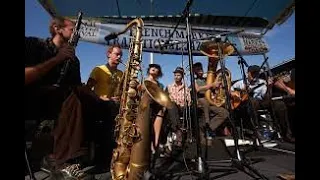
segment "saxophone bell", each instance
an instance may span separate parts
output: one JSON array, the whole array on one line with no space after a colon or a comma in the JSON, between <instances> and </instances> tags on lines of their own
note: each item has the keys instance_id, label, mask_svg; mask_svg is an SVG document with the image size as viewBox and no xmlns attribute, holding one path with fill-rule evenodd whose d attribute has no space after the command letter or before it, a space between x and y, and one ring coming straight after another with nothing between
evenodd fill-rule
<instances>
[{"instance_id":1,"label":"saxophone bell","mask_svg":"<svg viewBox=\"0 0 320 180\"><path fill-rule=\"evenodd\" d=\"M162 106L167 107L165 108L171 109L173 108L173 104L168 95L159 87L154 83L148 80L146 80L145 79L144 84L146 91L151 97L153 99Z\"/></svg>"}]
</instances>

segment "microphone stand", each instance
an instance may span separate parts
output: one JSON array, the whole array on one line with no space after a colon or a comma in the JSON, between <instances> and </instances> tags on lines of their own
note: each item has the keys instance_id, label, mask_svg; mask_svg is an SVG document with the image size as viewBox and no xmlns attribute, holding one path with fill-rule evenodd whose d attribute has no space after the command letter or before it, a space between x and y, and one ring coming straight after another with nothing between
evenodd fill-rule
<instances>
[{"instance_id":1,"label":"microphone stand","mask_svg":"<svg viewBox=\"0 0 320 180\"><path fill-rule=\"evenodd\" d=\"M250 117L250 122L252 127L254 131L254 134L257 139L256 138L255 144L259 145L261 144L256 127L258 124L258 116L255 110L254 109L251 98L253 97L249 96L248 97L247 112L247 113ZM239 52L236 46L234 45L232 45L234 48L238 57L238 63L240 67L242 74L242 79L245 86L245 92L248 93L249 93L249 87L248 82L249 82L246 75L244 66L246 66L248 68L249 66L243 57ZM226 39L227 41L229 40L227 39Z\"/></svg>"},{"instance_id":2,"label":"microphone stand","mask_svg":"<svg viewBox=\"0 0 320 180\"><path fill-rule=\"evenodd\" d=\"M178 23L166 42L168 42L171 38L176 30L182 19L185 19L187 36L188 61L190 67L190 71L191 91L191 121L193 120L195 127L194 126L196 143L197 155L197 169L196 173L199 175L199 179L204 179L204 177L208 174L204 172L206 168L204 166L200 141L200 130L197 113L197 94L195 88L195 82L193 70L193 60L191 42L192 42L191 29L189 21L190 13L190 8L193 2L193 0L188 0L186 4L186 6L183 11L183 16L179 19ZM192 173L194 172L190 171L188 172L174 174L180 176L188 174L194 174Z\"/></svg>"},{"instance_id":3,"label":"microphone stand","mask_svg":"<svg viewBox=\"0 0 320 180\"><path fill-rule=\"evenodd\" d=\"M185 18L186 22L187 40L188 57L189 61L190 71L191 90L191 94L192 94L191 98L192 103L191 104L192 114L192 118L194 121L195 127L196 125L195 130L197 146L198 169L198 172L201 174L204 170L204 164L201 156L202 154L200 142L200 131L197 113L197 103L196 105L197 99L197 94L195 88L195 80L193 74L193 58L191 44L192 38L191 33L191 29L189 21L190 11L190 7L193 1L194 0L188 0L186 7L183 13L184 13Z\"/></svg>"},{"instance_id":4,"label":"microphone stand","mask_svg":"<svg viewBox=\"0 0 320 180\"><path fill-rule=\"evenodd\" d=\"M271 71L270 66L268 62L268 58L265 53L263 55L264 61L260 67L260 70L264 65L265 64L267 68L267 72L265 71L264 71L266 76L266 80L268 85L268 91L267 89L268 99L272 116L272 118L273 118L277 121L276 126L277 135L281 142L283 140L281 134L281 128L279 126L279 120L276 118L275 113L272 97L272 87L273 85L270 86L268 82L269 78L272 77L273 77L273 75Z\"/></svg>"}]
</instances>

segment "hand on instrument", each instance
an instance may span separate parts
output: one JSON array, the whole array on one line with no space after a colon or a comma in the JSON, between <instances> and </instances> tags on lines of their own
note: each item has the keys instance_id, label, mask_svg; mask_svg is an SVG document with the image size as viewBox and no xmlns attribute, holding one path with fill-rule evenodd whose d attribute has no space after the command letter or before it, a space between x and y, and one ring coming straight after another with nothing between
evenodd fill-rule
<instances>
[{"instance_id":1,"label":"hand on instrument","mask_svg":"<svg viewBox=\"0 0 320 180\"><path fill-rule=\"evenodd\" d=\"M74 47L73 47L70 45L65 45L60 48L59 49L57 55L54 57L58 60L56 61L62 62L66 60L73 60L75 56L75 51Z\"/></svg>"},{"instance_id":2,"label":"hand on instrument","mask_svg":"<svg viewBox=\"0 0 320 180\"><path fill-rule=\"evenodd\" d=\"M115 101L119 101L121 99L118 97L111 97L110 100Z\"/></svg>"},{"instance_id":3,"label":"hand on instrument","mask_svg":"<svg viewBox=\"0 0 320 180\"><path fill-rule=\"evenodd\" d=\"M287 91L289 95L294 96L295 96L295 90L288 88L288 91Z\"/></svg>"},{"instance_id":4,"label":"hand on instrument","mask_svg":"<svg viewBox=\"0 0 320 180\"><path fill-rule=\"evenodd\" d=\"M231 91L231 97L235 100L240 100L241 99L240 94L239 92L235 91Z\"/></svg>"},{"instance_id":5,"label":"hand on instrument","mask_svg":"<svg viewBox=\"0 0 320 180\"><path fill-rule=\"evenodd\" d=\"M109 101L110 100L109 97L108 99L106 95L102 95L101 97L100 95L100 99L101 99L105 101Z\"/></svg>"},{"instance_id":6,"label":"hand on instrument","mask_svg":"<svg viewBox=\"0 0 320 180\"><path fill-rule=\"evenodd\" d=\"M217 81L212 84L212 88L216 89L217 88L221 87L222 85L222 83Z\"/></svg>"},{"instance_id":7,"label":"hand on instrument","mask_svg":"<svg viewBox=\"0 0 320 180\"><path fill-rule=\"evenodd\" d=\"M268 78L268 85L273 85L274 81L273 77L269 77L271 78Z\"/></svg>"}]
</instances>

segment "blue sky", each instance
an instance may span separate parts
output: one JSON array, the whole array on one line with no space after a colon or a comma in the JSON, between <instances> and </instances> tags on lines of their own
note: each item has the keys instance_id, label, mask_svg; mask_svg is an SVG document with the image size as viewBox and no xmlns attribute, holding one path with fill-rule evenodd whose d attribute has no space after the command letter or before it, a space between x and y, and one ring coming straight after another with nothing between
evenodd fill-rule
<instances>
[{"instance_id":1,"label":"blue sky","mask_svg":"<svg viewBox=\"0 0 320 180\"><path fill-rule=\"evenodd\" d=\"M269 58L269 63L271 67L289 59L295 57L295 14L293 14L285 23L280 26L276 26L270 31L264 37L270 49L270 51L266 54ZM50 16L42 7L37 0L25 0L25 36L35 36L45 38L50 36L48 28L50 20ZM80 41L75 52L81 61L81 72L82 82L86 82L91 71L95 66L107 63L106 62L106 46L103 45L85 42ZM166 85L173 81L173 72L175 68L183 63L185 68L188 62L188 57L180 55L168 55L154 54L154 63L160 64L165 75L159 80ZM233 80L241 78L241 72L238 63L237 57L228 57L225 59L226 63L226 67L231 71ZM261 65L264 59L262 55L258 55L254 56L244 56L244 58L249 65L254 64ZM207 57L203 56L194 56L193 58L194 62L201 62L204 66L205 70L207 65ZM143 67L145 69L150 61L150 53L143 53ZM127 50L123 50L123 61L126 62L128 57ZM122 71L124 67L122 64L118 66ZM189 85L189 79L187 75L187 81ZM144 69L144 74L146 73Z\"/></svg>"}]
</instances>

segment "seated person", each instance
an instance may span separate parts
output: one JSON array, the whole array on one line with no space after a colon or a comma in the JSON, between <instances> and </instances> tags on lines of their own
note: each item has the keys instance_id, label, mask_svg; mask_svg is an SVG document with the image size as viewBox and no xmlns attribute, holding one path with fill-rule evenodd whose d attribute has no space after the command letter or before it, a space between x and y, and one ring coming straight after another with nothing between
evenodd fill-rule
<instances>
[{"instance_id":1,"label":"seated person","mask_svg":"<svg viewBox=\"0 0 320 180\"><path fill-rule=\"evenodd\" d=\"M229 114L228 110L221 106L219 107L209 104L209 103L205 97L204 93L208 90L214 88L219 88L221 84L219 83L221 82L216 82L212 84L206 84L206 78L203 77L203 71L202 64L200 62L193 64L193 69L196 76L195 81L195 87L197 94L198 98L198 102L203 108L205 120L205 123L209 126L212 131L214 131L228 118ZM213 112L214 113L214 117L210 119L209 115L209 111ZM201 125L202 128L205 125Z\"/></svg>"},{"instance_id":2,"label":"seated person","mask_svg":"<svg viewBox=\"0 0 320 180\"><path fill-rule=\"evenodd\" d=\"M247 92L249 96L249 100L248 102L243 102L241 106L243 106L247 113L252 119L256 120L254 126L259 124L258 120L257 111L259 109L267 109L271 110L271 104L270 99L267 95L268 86L266 81L262 79L258 78L260 71L260 67L256 65L248 66L248 72L247 70L248 75L246 84L248 85L248 89L245 85L244 81L240 80L234 83L231 88L231 94L234 98L239 95L235 91L244 91L248 90ZM275 113L275 119L279 122L281 129L281 133L285 140L289 142L294 142L295 140L292 135L289 124L287 110L286 106L283 101L274 101L272 105ZM252 105L253 111L249 111L251 110L249 102L250 101Z\"/></svg>"},{"instance_id":3,"label":"seated person","mask_svg":"<svg viewBox=\"0 0 320 180\"><path fill-rule=\"evenodd\" d=\"M90 115L95 114L95 109L100 98L81 83L80 68L80 64L79 60L75 55L75 49L67 43L73 33L74 23L67 19L60 17L56 17L51 20L50 28L51 38L46 39L42 39L34 37L25 37L25 120L41 120L45 119L56 120L56 125L53 131L53 137L54 141L52 153L44 158L44 168L51 170L61 170L70 171L69 167L74 165L79 159L87 154L86 145L86 136L87 129L84 123L91 123ZM68 60L70 65L58 87L56 85L60 76L61 69ZM110 102L110 109L115 106Z\"/></svg>"},{"instance_id":4,"label":"seated person","mask_svg":"<svg viewBox=\"0 0 320 180\"><path fill-rule=\"evenodd\" d=\"M295 118L295 69L291 69L290 73L275 79L274 82L272 90L272 97L278 98L281 97L285 97L282 99L279 100L283 100L287 106L289 119L290 121L291 129L294 136L295 134L294 128Z\"/></svg>"}]
</instances>

